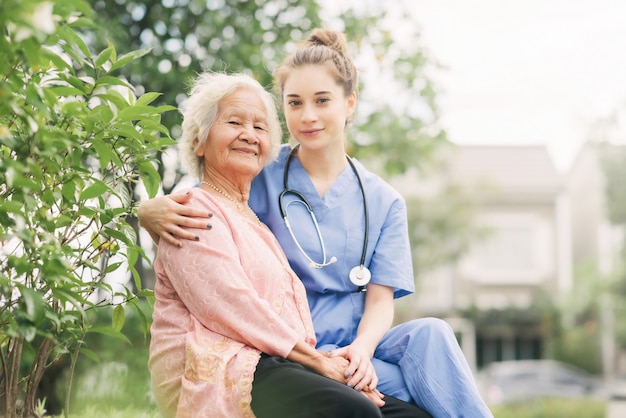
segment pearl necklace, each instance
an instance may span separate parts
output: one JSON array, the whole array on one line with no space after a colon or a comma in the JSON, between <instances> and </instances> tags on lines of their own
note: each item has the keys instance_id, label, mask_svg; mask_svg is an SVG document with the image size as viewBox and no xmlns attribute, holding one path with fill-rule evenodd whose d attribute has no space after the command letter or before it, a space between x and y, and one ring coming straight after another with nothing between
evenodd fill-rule
<instances>
[{"instance_id":1,"label":"pearl necklace","mask_svg":"<svg viewBox=\"0 0 626 418\"><path fill-rule=\"evenodd\" d=\"M245 209L243 205L232 197L230 194L228 194L221 189L211 183L202 180L201 184L205 184L223 196L227 199L234 203L240 213L245 216ZM248 207L248 208L253 215L257 223L260 225L262 224L257 215Z\"/></svg>"}]
</instances>

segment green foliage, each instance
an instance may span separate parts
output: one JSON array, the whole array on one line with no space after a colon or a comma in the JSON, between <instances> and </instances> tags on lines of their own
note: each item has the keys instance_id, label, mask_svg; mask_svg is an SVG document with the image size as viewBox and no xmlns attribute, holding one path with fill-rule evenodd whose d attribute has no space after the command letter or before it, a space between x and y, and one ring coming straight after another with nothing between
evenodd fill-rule
<instances>
[{"instance_id":1,"label":"green foliage","mask_svg":"<svg viewBox=\"0 0 626 418\"><path fill-rule=\"evenodd\" d=\"M598 145L602 167L606 180L605 190L608 209L608 218L613 224L622 225L626 225L626 187L624 187L623 180L626 176L626 147L622 146L620 147L609 144Z\"/></svg>"},{"instance_id":2,"label":"green foliage","mask_svg":"<svg viewBox=\"0 0 626 418\"><path fill-rule=\"evenodd\" d=\"M503 309L497 309L481 310L475 307L472 307L463 311L463 317L470 319L473 321L477 329L487 329L491 327L508 326L515 328L522 334L526 328L533 330L539 324L542 335L549 337L556 335L558 332L558 325L560 322L560 313L550 295L541 290L536 290L532 296L533 304L525 308L515 307L511 307Z\"/></svg>"},{"instance_id":3,"label":"green foliage","mask_svg":"<svg viewBox=\"0 0 626 418\"><path fill-rule=\"evenodd\" d=\"M147 301L139 302L140 311L130 307L122 308L126 318L122 330L129 342L110 338L104 334L88 334L84 342L98 352L99 361L95 363L90 361L79 363L76 368L71 396L72 402L71 409L76 415L88 417L90 411L97 410L101 416L118 416L113 413L132 407L145 412L157 410L149 385L150 379L149 371L147 367L149 349L149 339L145 333L145 318L137 312L151 312L151 306ZM90 322L95 326L105 327L115 321L117 307L109 309L103 309L89 313ZM57 386L57 397L61 398L65 397L64 386L69 378L69 371L65 370ZM110 415L101 415L106 411Z\"/></svg>"},{"instance_id":4,"label":"green foliage","mask_svg":"<svg viewBox=\"0 0 626 418\"><path fill-rule=\"evenodd\" d=\"M476 225L473 221L477 208L477 204L460 186L447 185L436 196L425 196L407 198L409 233L411 242L414 270L419 278L424 272L449 262L455 262L468 250L471 244L487 234L487 230Z\"/></svg>"},{"instance_id":5,"label":"green foliage","mask_svg":"<svg viewBox=\"0 0 626 418\"><path fill-rule=\"evenodd\" d=\"M554 340L554 357L558 359L578 366L593 373L602 373L601 361L602 355L600 342L603 338L603 332L613 332L617 341L620 346L626 346L626 324L619 319L624 317L624 304L619 302L624 296L615 290L620 277L619 268L607 275L600 272L596 260L591 259L579 263L574 270L574 283L572 289L563 299L560 307L564 318L568 318L569 326L562 329L558 339ZM602 324L607 321L615 324L615 330L602 329ZM611 317L615 319L606 319Z\"/></svg>"},{"instance_id":6,"label":"green foliage","mask_svg":"<svg viewBox=\"0 0 626 418\"><path fill-rule=\"evenodd\" d=\"M385 2L371 3L364 7L361 2L345 2L332 24L346 33L359 69L362 84L358 111L356 117L350 153L361 159L372 158L382 160L385 173L392 175L402 174L413 167L423 171L440 161L441 153L447 151L447 138L445 133L438 125L439 112L436 100L437 89L429 74L436 64L426 48L420 41L420 28L408 11L415 6L411 1L397 1L392 8Z\"/></svg>"},{"instance_id":7,"label":"green foliage","mask_svg":"<svg viewBox=\"0 0 626 418\"><path fill-rule=\"evenodd\" d=\"M200 0L174 0L163 2L159 0L147 0L140 2L129 0L95 0L93 4L102 28L106 28L106 36L94 36L94 42L103 37L114 39L115 44L133 49L152 48L153 53L140 62L136 62L120 70L134 85L149 91L163 91L158 103L180 104L189 89L189 81L198 73L206 70L250 73L269 89L273 86L271 70L282 58L281 48L305 37L309 30L320 25L318 2L310 0L249 1L233 0L210 1ZM176 164L162 163L159 168L163 176L163 188L169 192L182 176ZM176 137L180 131L181 115L173 112L164 116L163 122Z\"/></svg>"},{"instance_id":8,"label":"green foliage","mask_svg":"<svg viewBox=\"0 0 626 418\"><path fill-rule=\"evenodd\" d=\"M147 55L148 50L132 51L119 56L111 43L95 55L84 39L93 27L91 8L82 0L43 2L36 0L5 0L0 5L0 27L4 28L0 42L0 140L0 311L2 368L0 372L0 393L5 393L6 417L14 417L20 387L24 394L24 409L16 413L32 414L37 407L35 396L37 386L49 363L68 353L82 352L91 357L97 356L82 345L86 333L98 332L124 340L120 325L124 318L118 316L113 326L96 328L91 325L85 312L102 306L136 300L136 296L127 288L116 289L104 279L110 274L128 269L134 273L134 285L140 289L140 280L134 269L135 261L144 255L136 243L136 233L126 220L133 213L132 194L140 182L151 196L155 194L160 182L155 166L155 152L172 143L167 129L161 123L161 115L172 107L151 105L158 95L150 92L137 98L131 84L118 74L122 67ZM26 373L19 370L23 353L32 353L32 362Z\"/></svg>"},{"instance_id":9,"label":"green foliage","mask_svg":"<svg viewBox=\"0 0 626 418\"><path fill-rule=\"evenodd\" d=\"M576 366L592 374L600 375L603 371L601 358L600 347L601 336L597 324L593 322L583 325L564 329L559 336L553 343L552 351L554 359Z\"/></svg>"},{"instance_id":10,"label":"green foliage","mask_svg":"<svg viewBox=\"0 0 626 418\"><path fill-rule=\"evenodd\" d=\"M492 408L494 418L604 418L606 406L605 402L583 398L581 399L548 399L496 407Z\"/></svg>"},{"instance_id":11,"label":"green foliage","mask_svg":"<svg viewBox=\"0 0 626 418\"><path fill-rule=\"evenodd\" d=\"M419 27L409 15L411 1L401 1L388 8L384 2L363 7L360 2L350 1L331 7L336 11L322 14L320 5L315 0L284 0L256 1L226 0L206 2L202 0L146 0L140 3L130 0L95 0L94 6L99 18L106 23L107 36L94 36L94 41L111 36L117 44L135 49L153 47L153 54L120 70L136 85L154 91L163 91L164 95L158 99L166 103L181 103L188 89L187 82L198 72L205 70L247 71L253 74L266 86L272 86L272 70L315 27L329 27L346 33L349 49L360 71L359 103L354 126L350 129L348 152L361 159L381 165L381 171L388 175L398 175L416 167L422 175L431 168L441 171L442 155L449 151L445 134L437 125L439 113L435 100L437 90L429 75L434 60L420 41ZM420 270L457 258L466 248L476 230L470 224L471 213L468 199L457 190L449 188L434 199L416 199L409 203L416 263ZM174 162L176 150L168 150L171 159L162 158L159 166L165 192L170 192L183 175ZM180 129L180 114L170 112L163 121L176 137ZM398 36L398 27L402 27L402 37Z\"/></svg>"},{"instance_id":12,"label":"green foliage","mask_svg":"<svg viewBox=\"0 0 626 418\"><path fill-rule=\"evenodd\" d=\"M188 90L188 81L201 70L250 72L269 88L272 84L272 69L315 27L325 26L347 32L350 50L362 72L363 85L354 130L350 137L350 153L360 158L375 156L383 159L386 172L393 174L404 173L408 168L425 166L445 140L445 134L435 126L438 115L435 103L435 87L426 73L432 61L419 41L419 30L405 14L411 2L398 2L393 9L401 11L400 16L392 15L384 3L364 7L358 2L345 2L338 17L330 16L323 21L318 2L314 0L227 0L215 1L193 0L146 0L139 3L131 0L96 0L93 5L100 19L106 23L107 36L94 36L95 40L111 36L117 45L126 45L133 49L152 47L154 51L148 58L121 69L132 83L151 91L163 91L162 103L180 103ZM159 167L163 175L164 191L170 191L180 178L182 173L173 174L176 165L163 163ZM400 43L391 33L399 18L411 31L404 35L411 42ZM180 115L170 112L163 121L176 138L180 128ZM391 101L381 100L376 88L381 89L377 74L385 75L385 91L391 93Z\"/></svg>"}]
</instances>

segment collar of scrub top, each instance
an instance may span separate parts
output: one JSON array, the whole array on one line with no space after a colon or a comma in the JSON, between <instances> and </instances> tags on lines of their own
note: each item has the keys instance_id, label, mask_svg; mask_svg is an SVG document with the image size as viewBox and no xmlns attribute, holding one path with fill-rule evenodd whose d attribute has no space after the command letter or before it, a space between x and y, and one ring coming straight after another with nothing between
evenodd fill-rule
<instances>
[{"instance_id":1,"label":"collar of scrub top","mask_svg":"<svg viewBox=\"0 0 626 418\"><path fill-rule=\"evenodd\" d=\"M304 195L298 191L288 187L288 174L291 161L300 145L297 145L290 151L284 168L283 177L283 189L279 195L279 208L284 221L285 225L298 249L309 262L310 268L321 268L329 265L337 261L337 257L333 256L328 260L324 241L315 214L311 205ZM322 263L315 262L304 250L297 239L288 220L287 213L288 206L293 203L303 204L311 216L322 251ZM362 292L366 290L366 284L371 280L371 273L368 268L364 265L367 251L367 246L369 235L369 226L368 207L363 184L360 176L355 166L350 157L346 155L347 160L358 181L363 200L364 222L364 230L363 245L360 264L351 269L349 276L350 281L358 287L357 292ZM283 203L284 197L288 194L293 194L298 200L293 200L284 205Z\"/></svg>"}]
</instances>

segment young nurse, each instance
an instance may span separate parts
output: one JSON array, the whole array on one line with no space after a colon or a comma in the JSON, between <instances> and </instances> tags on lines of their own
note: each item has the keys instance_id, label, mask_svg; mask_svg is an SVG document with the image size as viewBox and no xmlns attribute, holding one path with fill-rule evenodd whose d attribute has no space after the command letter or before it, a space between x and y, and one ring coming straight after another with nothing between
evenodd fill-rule
<instances>
[{"instance_id":1,"label":"young nurse","mask_svg":"<svg viewBox=\"0 0 626 418\"><path fill-rule=\"evenodd\" d=\"M274 233L306 289L319 348L348 360L348 384L358 390L367 386L422 407L436 417L493 417L479 394L470 369L452 330L445 321L434 318L416 319L393 327L394 299L414 292L414 280L408 235L405 201L398 192L345 153L346 131L357 106L357 71L347 52L345 37L337 32L316 28L305 43L275 70L275 82L289 131L297 146L283 145L276 161L265 167L252 183L248 205ZM138 210L141 223L157 241L159 237L177 245L183 245L181 239L195 239L194 233L179 226L207 228L207 215L176 203L186 200L186 196L168 196L143 202Z\"/></svg>"}]
</instances>

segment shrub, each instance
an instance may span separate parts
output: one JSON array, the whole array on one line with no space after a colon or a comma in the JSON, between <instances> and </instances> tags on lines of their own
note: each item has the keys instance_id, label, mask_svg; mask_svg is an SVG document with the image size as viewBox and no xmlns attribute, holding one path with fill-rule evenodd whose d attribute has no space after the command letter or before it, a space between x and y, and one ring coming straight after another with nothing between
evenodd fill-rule
<instances>
[{"instance_id":1,"label":"shrub","mask_svg":"<svg viewBox=\"0 0 626 418\"><path fill-rule=\"evenodd\" d=\"M136 243L136 233L127 221L134 211L133 194L137 186L145 187L150 196L155 195L160 179L154 167L155 152L173 143L161 121L161 114L173 108L150 106L159 94L148 92L136 98L132 85L115 74L121 67L146 54L148 50L132 51L119 57L113 44L93 55L86 41L94 27L90 5L82 0L3 0L0 4L0 155L0 322L0 389L5 417L40 415L45 407L37 397L37 387L46 369L61 358L69 355L73 369L79 352L94 359L98 356L84 345L86 334L95 332L123 339L124 303L138 308L137 296L151 296L143 290L134 266L143 251ZM106 327L94 327L86 312L115 305L112 322ZM111 273L132 272L134 286L114 286L106 280Z\"/></svg>"}]
</instances>

